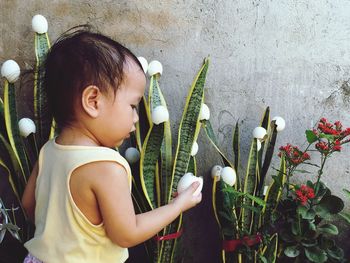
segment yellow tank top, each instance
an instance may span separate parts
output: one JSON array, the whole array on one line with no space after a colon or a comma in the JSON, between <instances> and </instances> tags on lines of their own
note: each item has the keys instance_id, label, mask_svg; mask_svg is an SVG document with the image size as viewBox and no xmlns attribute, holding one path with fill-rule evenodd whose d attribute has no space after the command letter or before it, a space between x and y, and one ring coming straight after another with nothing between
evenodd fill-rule
<instances>
[{"instance_id":1,"label":"yellow tank top","mask_svg":"<svg viewBox=\"0 0 350 263\"><path fill-rule=\"evenodd\" d=\"M130 168L126 160L117 152L111 149L105 147L62 145L57 144L54 140L50 140L42 148L39 155L39 171L36 183L35 196L36 200L35 217L36 230L33 238L24 244L31 254L45 263L108 263L113 262L117 263L126 261L128 257L128 249L119 247L115 244L107 237L103 223L95 225L90 222L79 209L74 202L69 187L69 182L72 171L81 166L88 163L98 161L112 161L121 164L126 170L129 178L130 188L131 190L131 173Z\"/></svg>"}]
</instances>

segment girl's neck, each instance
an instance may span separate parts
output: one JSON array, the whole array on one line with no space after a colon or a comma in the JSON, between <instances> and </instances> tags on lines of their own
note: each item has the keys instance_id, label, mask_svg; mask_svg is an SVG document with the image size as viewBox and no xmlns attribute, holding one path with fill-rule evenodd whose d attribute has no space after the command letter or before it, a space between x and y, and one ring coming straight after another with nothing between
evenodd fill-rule
<instances>
[{"instance_id":1,"label":"girl's neck","mask_svg":"<svg viewBox=\"0 0 350 263\"><path fill-rule=\"evenodd\" d=\"M59 135L56 139L56 143L63 145L71 145L92 146L100 146L100 144L90 131L84 128L78 127L71 125L73 126L66 127L62 129Z\"/></svg>"}]
</instances>

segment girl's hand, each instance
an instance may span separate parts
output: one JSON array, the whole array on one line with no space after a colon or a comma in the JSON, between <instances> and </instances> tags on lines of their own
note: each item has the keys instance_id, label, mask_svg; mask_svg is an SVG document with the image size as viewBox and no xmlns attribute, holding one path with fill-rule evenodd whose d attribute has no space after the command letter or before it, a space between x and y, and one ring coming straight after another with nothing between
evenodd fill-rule
<instances>
[{"instance_id":1,"label":"girl's hand","mask_svg":"<svg viewBox=\"0 0 350 263\"><path fill-rule=\"evenodd\" d=\"M173 203L178 207L179 207L180 211L183 212L193 207L199 203L200 202L201 202L202 197L202 193L198 193L200 194L194 196L193 194L199 186L201 184L198 182L194 182L184 191L177 195L175 199L173 199Z\"/></svg>"}]
</instances>

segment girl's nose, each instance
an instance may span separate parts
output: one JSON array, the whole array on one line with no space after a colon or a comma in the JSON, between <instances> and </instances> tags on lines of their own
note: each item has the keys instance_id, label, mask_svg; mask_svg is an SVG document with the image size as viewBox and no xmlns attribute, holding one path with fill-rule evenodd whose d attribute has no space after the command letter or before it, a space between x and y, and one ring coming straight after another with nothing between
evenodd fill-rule
<instances>
[{"instance_id":1,"label":"girl's nose","mask_svg":"<svg viewBox=\"0 0 350 263\"><path fill-rule=\"evenodd\" d=\"M136 109L134 109L133 114L133 122L136 123L139 121L139 117L138 113Z\"/></svg>"}]
</instances>

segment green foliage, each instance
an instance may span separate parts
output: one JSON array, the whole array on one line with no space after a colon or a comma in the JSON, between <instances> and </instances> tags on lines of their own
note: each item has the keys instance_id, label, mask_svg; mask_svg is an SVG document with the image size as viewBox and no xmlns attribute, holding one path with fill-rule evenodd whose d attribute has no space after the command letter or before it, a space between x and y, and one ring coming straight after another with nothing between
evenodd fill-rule
<instances>
[{"instance_id":1,"label":"green foliage","mask_svg":"<svg viewBox=\"0 0 350 263\"><path fill-rule=\"evenodd\" d=\"M344 212L342 212L338 214L348 223L349 225L350 223L350 213ZM344 192L347 196L350 201L350 191L345 189L343 189Z\"/></svg>"},{"instance_id":2,"label":"green foliage","mask_svg":"<svg viewBox=\"0 0 350 263\"><path fill-rule=\"evenodd\" d=\"M306 130L306 138L309 144L305 150L300 150L295 146L288 145L280 148L279 156L287 160L286 174L285 175L287 179L283 185L283 199L278 205L274 218L274 224L281 233L280 249L284 252L281 260L288 260L285 258L295 258L299 262L344 262L344 254L342 249L338 247L332 237L339 234L337 226L331 223L332 219L343 210L344 206L342 199L332 194L330 190L321 180L326 162L334 152L339 152L342 145L348 142L346 138L350 133L349 129L343 130L339 121L333 124L328 123L326 119L322 118L319 123L316 130ZM317 167L316 182L307 181L306 184L298 185L292 185L289 179L297 174L314 173L314 171L310 171L303 169L299 169L301 165L311 167ZM320 156L320 164L315 164L308 161L311 157L307 153L313 145Z\"/></svg>"},{"instance_id":3,"label":"green foliage","mask_svg":"<svg viewBox=\"0 0 350 263\"><path fill-rule=\"evenodd\" d=\"M203 124L210 128L210 132L207 132L207 136L214 147L220 155L224 165L234 168L237 173L237 181L236 185L232 187L221 181L214 179L212 198L213 202L214 213L220 228L221 234L223 240L235 240L244 242L233 251L223 251L223 255L222 262L251 262L255 261L264 262L275 262L277 257L278 235L273 233L267 233L264 222L275 209L279 200L284 174L279 172L280 182L272 182L266 196L263 195L263 190L265 183L265 176L269 168L271 161L277 136L277 132L273 121L270 125L269 107L267 108L262 118L260 125L268 130L269 136L266 140L262 141L260 151L258 151L258 143L257 139L253 139L251 144L246 171L244 180L240 183L241 173L245 171L237 171L240 166L240 146L239 137L240 131L238 123L236 123L233 133L232 143L234 159L233 165L219 148L209 121L205 121ZM251 242L243 241L250 237L262 237L262 242Z\"/></svg>"},{"instance_id":4,"label":"green foliage","mask_svg":"<svg viewBox=\"0 0 350 263\"><path fill-rule=\"evenodd\" d=\"M37 134L30 133L26 139L20 135L18 120L18 116L23 114L18 113L18 90L17 83L9 83L5 78L4 85L4 98L0 100L0 173L5 173L1 183L4 187L7 185L11 187L0 195L1 213L0 217L2 221L0 238L4 247L10 246L13 242L11 236L18 240L17 244L19 253L14 252L10 249L7 256L9 262L22 262L26 250L22 244L28 240L33 236L33 225L27 219L25 212L21 206L21 199L28 179L34 164L38 156L38 144L35 142L40 142L39 147L48 140L51 127L52 119L47 120L44 117L47 112L47 103L44 92L42 88L42 78L43 72L42 67L43 61L49 47L48 34L35 34L35 47L36 63L34 71L34 81L33 85L34 89L33 104L34 106L31 112L34 112L36 125ZM43 124L46 123L46 130L45 135L40 131L44 131ZM4 236L5 231L8 231L11 235Z\"/></svg>"},{"instance_id":5,"label":"green foliage","mask_svg":"<svg viewBox=\"0 0 350 263\"><path fill-rule=\"evenodd\" d=\"M166 102L159 86L157 76L152 76L150 80L149 98L147 103L145 98L140 106L140 124L137 126L136 135L132 143L134 147L138 147L141 152L141 157L140 162L132 167L134 176L133 195L136 205L140 210L140 212L145 212L170 202L174 194L177 190L177 185L180 178L187 172L191 172L196 175L196 159L190 155L192 146L197 139L200 128L199 116L200 110L204 97L204 85L209 63L209 59L205 59L202 67L194 80L188 95L182 118L179 127L177 145L174 158L172 156L172 146L170 124L170 120L158 125L151 123L149 117L154 108L160 105L166 107ZM146 244L150 262L176 262L178 254L178 238L160 241L149 240ZM175 233L181 231L182 225L182 214L175 221L160 232L157 236L163 236Z\"/></svg>"}]
</instances>

